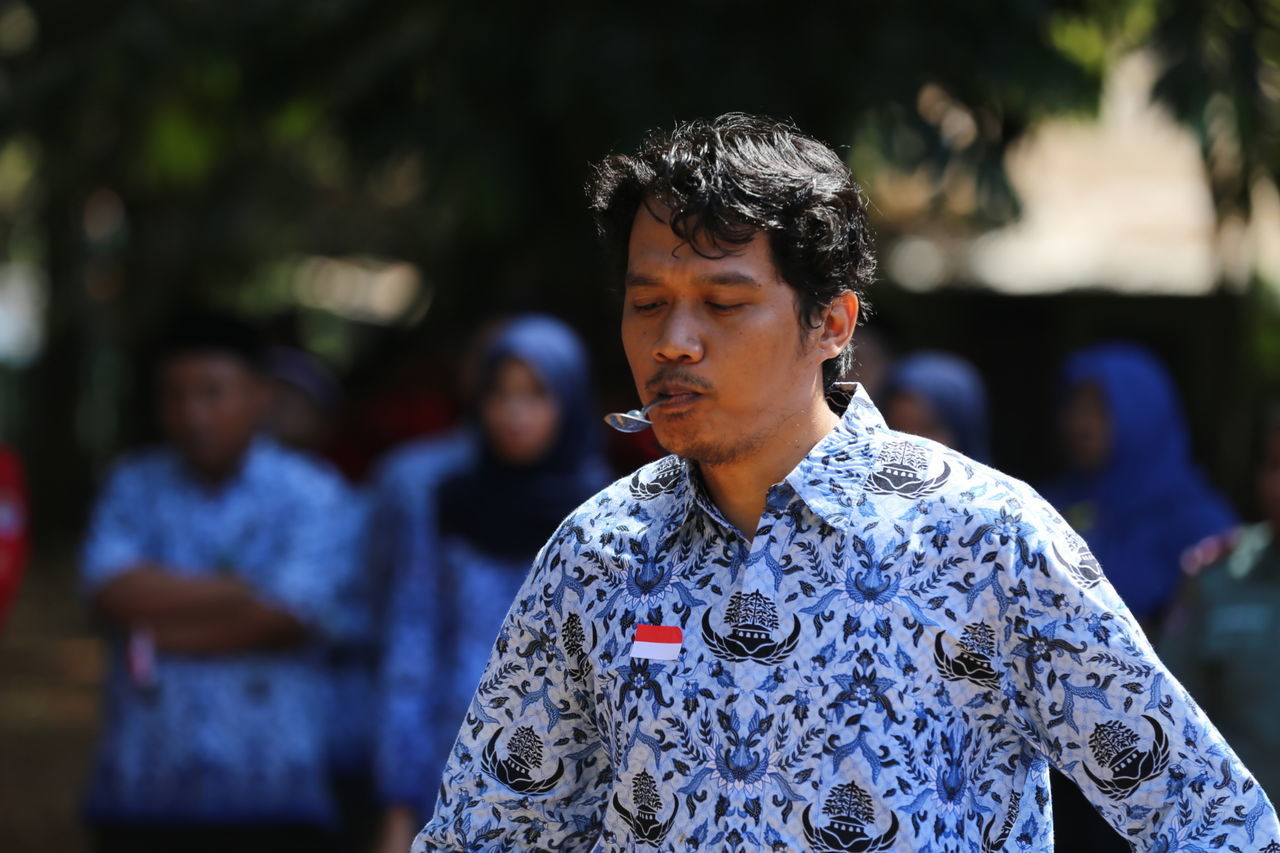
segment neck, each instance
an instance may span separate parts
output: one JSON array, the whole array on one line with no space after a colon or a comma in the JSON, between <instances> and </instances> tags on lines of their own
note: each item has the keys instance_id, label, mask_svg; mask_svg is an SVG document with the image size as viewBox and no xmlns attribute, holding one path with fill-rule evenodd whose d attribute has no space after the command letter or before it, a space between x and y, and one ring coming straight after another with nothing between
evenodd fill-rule
<instances>
[{"instance_id":1,"label":"neck","mask_svg":"<svg viewBox=\"0 0 1280 853\"><path fill-rule=\"evenodd\" d=\"M818 397L815 402L786 419L770 438L749 453L725 463L714 465L699 464L699 469L712 500L729 522L749 539L753 538L759 520L763 512L769 488L783 480L823 437L839 423L839 418L827 405L824 398Z\"/></svg>"},{"instance_id":2,"label":"neck","mask_svg":"<svg viewBox=\"0 0 1280 853\"><path fill-rule=\"evenodd\" d=\"M189 472L200 485L207 489L218 489L235 479L243 469L252 446L252 438L233 458L215 461L209 460L196 460L184 455L183 461Z\"/></svg>"}]
</instances>

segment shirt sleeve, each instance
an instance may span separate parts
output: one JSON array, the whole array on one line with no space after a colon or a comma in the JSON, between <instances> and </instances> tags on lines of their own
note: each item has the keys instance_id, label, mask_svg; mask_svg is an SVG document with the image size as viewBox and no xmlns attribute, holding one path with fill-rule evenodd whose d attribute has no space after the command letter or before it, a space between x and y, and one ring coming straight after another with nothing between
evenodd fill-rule
<instances>
[{"instance_id":1,"label":"shirt sleeve","mask_svg":"<svg viewBox=\"0 0 1280 853\"><path fill-rule=\"evenodd\" d=\"M336 474L310 472L297 486L297 495L284 517L273 523L281 524L283 537L280 548L267 571L248 578L260 600L289 613L331 642L344 639L355 622L351 617L352 602L344 595L358 585L365 514L362 499L337 479Z\"/></svg>"},{"instance_id":2,"label":"shirt sleeve","mask_svg":"<svg viewBox=\"0 0 1280 853\"><path fill-rule=\"evenodd\" d=\"M580 655L566 653L562 640L564 622L573 604L565 585L566 564L564 527L542 551L510 610L446 766L434 816L416 839L412 851L588 851L600 835L612 770L597 725L591 670Z\"/></svg>"},{"instance_id":3,"label":"shirt sleeve","mask_svg":"<svg viewBox=\"0 0 1280 853\"><path fill-rule=\"evenodd\" d=\"M148 553L147 519L151 502L142 472L136 464L121 462L112 469L94 507L81 557L81 583L86 595L92 596L114 577L154 556Z\"/></svg>"},{"instance_id":4,"label":"shirt sleeve","mask_svg":"<svg viewBox=\"0 0 1280 853\"><path fill-rule=\"evenodd\" d=\"M1002 653L1005 670L1005 705L1019 729L1056 767L1075 782L1103 817L1139 851L1280 850L1280 828L1272 803L1211 722L1156 655L1136 621L1109 584L1085 544L1050 507L1032 495L1017 516L1009 514L994 541L1005 540L990 561L1003 563L1010 579L998 601L1003 614Z\"/></svg>"}]
</instances>

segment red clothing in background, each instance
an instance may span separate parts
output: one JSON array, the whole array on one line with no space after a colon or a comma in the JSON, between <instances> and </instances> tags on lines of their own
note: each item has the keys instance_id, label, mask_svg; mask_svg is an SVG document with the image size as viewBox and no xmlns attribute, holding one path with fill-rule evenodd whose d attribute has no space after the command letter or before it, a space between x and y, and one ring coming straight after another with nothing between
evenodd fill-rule
<instances>
[{"instance_id":1,"label":"red clothing in background","mask_svg":"<svg viewBox=\"0 0 1280 853\"><path fill-rule=\"evenodd\" d=\"M10 448L0 445L0 626L3 626L9 605L16 594L22 573L25 567L28 545L27 507L26 492L21 463L16 455Z\"/></svg>"}]
</instances>

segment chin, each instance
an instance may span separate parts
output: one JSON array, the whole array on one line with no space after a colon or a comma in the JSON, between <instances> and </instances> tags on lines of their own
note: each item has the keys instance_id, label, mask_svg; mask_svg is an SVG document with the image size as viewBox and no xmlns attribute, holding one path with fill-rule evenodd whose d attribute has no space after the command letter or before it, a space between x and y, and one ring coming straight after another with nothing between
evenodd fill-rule
<instances>
[{"instance_id":1,"label":"chin","mask_svg":"<svg viewBox=\"0 0 1280 853\"><path fill-rule=\"evenodd\" d=\"M655 427L655 436L660 444L670 453L704 464L715 465L731 461L739 455L738 450L722 436L714 436L703 431L659 429Z\"/></svg>"},{"instance_id":2,"label":"chin","mask_svg":"<svg viewBox=\"0 0 1280 853\"><path fill-rule=\"evenodd\" d=\"M664 415L654 420L653 432L659 443L669 452L704 465L722 465L736 461L757 451L770 433L766 430L749 431L757 425L719 411L715 418L708 418L706 412L681 412L674 416Z\"/></svg>"}]
</instances>

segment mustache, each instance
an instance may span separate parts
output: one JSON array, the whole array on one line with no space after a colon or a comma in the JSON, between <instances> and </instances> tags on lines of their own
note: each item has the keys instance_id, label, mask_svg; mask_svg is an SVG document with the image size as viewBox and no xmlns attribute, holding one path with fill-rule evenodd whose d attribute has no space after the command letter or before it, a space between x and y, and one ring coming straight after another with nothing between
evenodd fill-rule
<instances>
[{"instance_id":1,"label":"mustache","mask_svg":"<svg viewBox=\"0 0 1280 853\"><path fill-rule=\"evenodd\" d=\"M646 390L656 393L659 387L667 383L687 386L702 392L709 392L713 390L711 384L704 379L692 373L678 367L662 368L645 382Z\"/></svg>"}]
</instances>

